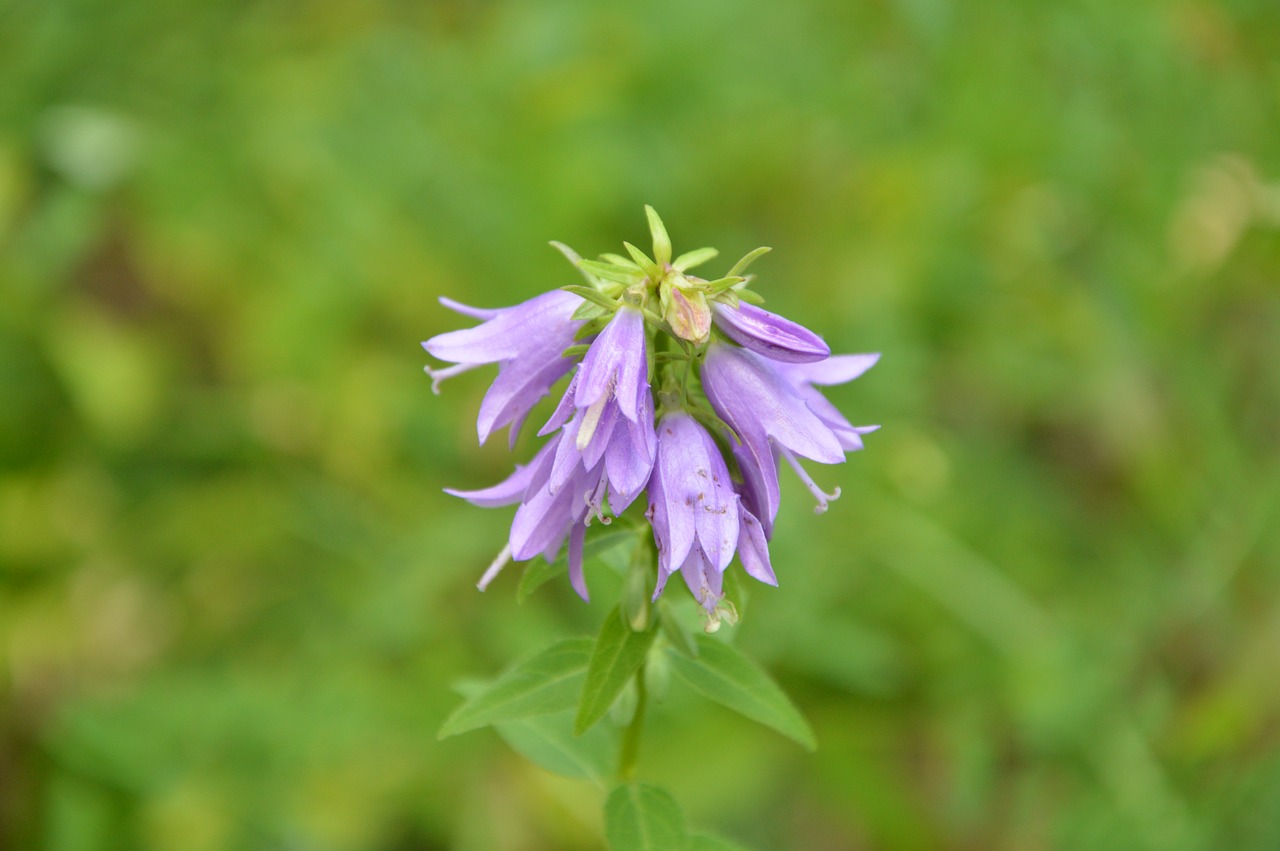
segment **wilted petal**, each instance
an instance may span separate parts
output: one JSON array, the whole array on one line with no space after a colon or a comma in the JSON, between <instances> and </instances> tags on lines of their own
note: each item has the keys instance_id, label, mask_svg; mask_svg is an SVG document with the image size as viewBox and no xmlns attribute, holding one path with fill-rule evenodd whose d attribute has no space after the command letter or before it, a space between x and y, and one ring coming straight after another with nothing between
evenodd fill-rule
<instances>
[{"instance_id":1,"label":"wilted petal","mask_svg":"<svg viewBox=\"0 0 1280 851\"><path fill-rule=\"evenodd\" d=\"M773 360L801 363L823 360L829 356L830 348L818 335L791 320L749 304L741 302L737 308L715 301L712 306L716 324L726 336L744 347Z\"/></svg>"}]
</instances>

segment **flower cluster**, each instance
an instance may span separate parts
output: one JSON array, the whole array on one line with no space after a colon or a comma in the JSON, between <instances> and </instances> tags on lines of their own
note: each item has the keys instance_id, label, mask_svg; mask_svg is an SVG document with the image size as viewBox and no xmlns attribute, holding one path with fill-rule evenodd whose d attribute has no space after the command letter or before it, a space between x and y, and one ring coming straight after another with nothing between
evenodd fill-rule
<instances>
[{"instance_id":1,"label":"flower cluster","mask_svg":"<svg viewBox=\"0 0 1280 851\"><path fill-rule=\"evenodd\" d=\"M825 494L797 459L839 464L876 426L853 426L816 388L854 380L877 361L876 354L832 355L826 343L810 330L762 308L742 271L767 248L750 252L722 278L707 281L688 272L717 253L703 248L673 258L666 229L652 208L646 208L653 240L653 257L625 242L629 257L605 255L598 261L585 261L565 246L554 243L583 274L587 284L563 287L507 309L477 309L441 298L446 307L483 321L475 327L437 335L423 344L431 355L456 366L427 370L436 391L442 379L484 364L498 363L498 375L483 400L477 424L481 444L496 430L508 425L512 446L531 410L564 375L571 375L557 407L537 434L550 437L530 462L490 489L447 492L484 507L518 504L507 545L478 584L482 590L509 560L555 559L567 540L569 575L575 591L588 599L582 556L586 530L594 518L605 524L647 495L644 516L652 529L658 560L654 600L677 571L713 619L722 606L724 574L736 554L747 575L776 586L768 549L780 503L778 472L784 459L815 496L820 514L839 493Z\"/></svg>"}]
</instances>

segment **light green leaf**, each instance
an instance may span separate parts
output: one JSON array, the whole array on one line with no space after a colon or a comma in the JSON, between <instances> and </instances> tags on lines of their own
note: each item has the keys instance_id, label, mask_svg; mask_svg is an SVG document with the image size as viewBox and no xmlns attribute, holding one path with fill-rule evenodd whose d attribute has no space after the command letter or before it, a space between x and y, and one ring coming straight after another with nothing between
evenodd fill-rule
<instances>
[{"instance_id":1,"label":"light green leaf","mask_svg":"<svg viewBox=\"0 0 1280 851\"><path fill-rule=\"evenodd\" d=\"M531 761L550 772L574 779L583 779L602 784L614 774L618 750L618 730L608 725L598 726L580 737L573 733L574 712L570 710L493 725L496 731L510 747Z\"/></svg>"},{"instance_id":2,"label":"light green leaf","mask_svg":"<svg viewBox=\"0 0 1280 851\"><path fill-rule=\"evenodd\" d=\"M718 256L719 252L715 248L703 247L680 255L672 264L673 268L681 272L694 268Z\"/></svg>"},{"instance_id":3,"label":"light green leaf","mask_svg":"<svg viewBox=\"0 0 1280 851\"><path fill-rule=\"evenodd\" d=\"M679 620L671 605L666 598L660 598L657 605L659 626L666 638L675 649L692 659L698 655L698 648L694 641L692 632Z\"/></svg>"},{"instance_id":4,"label":"light green leaf","mask_svg":"<svg viewBox=\"0 0 1280 851\"><path fill-rule=\"evenodd\" d=\"M624 246L637 266L649 276L655 279L661 276L661 269L655 265L653 261L640 249L632 244L624 241Z\"/></svg>"},{"instance_id":5,"label":"light green leaf","mask_svg":"<svg viewBox=\"0 0 1280 851\"><path fill-rule=\"evenodd\" d=\"M605 807L605 832L611 851L687 851L689 839L681 810L672 797L662 789L644 784L628 784L617 788L610 794Z\"/></svg>"},{"instance_id":6,"label":"light green leaf","mask_svg":"<svg viewBox=\"0 0 1280 851\"><path fill-rule=\"evenodd\" d=\"M670 262L672 247L670 239L664 224L654 209L646 204L645 209L652 237L654 257L659 267L663 267Z\"/></svg>"},{"instance_id":7,"label":"light green leaf","mask_svg":"<svg viewBox=\"0 0 1280 851\"><path fill-rule=\"evenodd\" d=\"M616 264L586 260L582 260L579 265L598 277L606 280L628 285L636 283L644 277L642 272L637 269L632 269Z\"/></svg>"},{"instance_id":8,"label":"light green leaf","mask_svg":"<svg viewBox=\"0 0 1280 851\"><path fill-rule=\"evenodd\" d=\"M537 654L514 665L481 691L468 699L448 717L438 733L440 739L492 724L570 709L576 704L594 644L591 639L581 638L560 641Z\"/></svg>"},{"instance_id":9,"label":"light green leaf","mask_svg":"<svg viewBox=\"0 0 1280 851\"><path fill-rule=\"evenodd\" d=\"M595 286L598 282L596 278L587 271L581 268L580 264L582 259L572 248L563 243L552 240L549 244L555 248L575 266L584 277L589 285Z\"/></svg>"},{"instance_id":10,"label":"light green leaf","mask_svg":"<svg viewBox=\"0 0 1280 851\"><path fill-rule=\"evenodd\" d=\"M614 607L606 616L591 656L579 703L574 730L579 733L585 732L603 716L642 664L656 634L652 628L642 632L634 632L620 614L618 607Z\"/></svg>"},{"instance_id":11,"label":"light green leaf","mask_svg":"<svg viewBox=\"0 0 1280 851\"><path fill-rule=\"evenodd\" d=\"M706 834L696 834L690 837L687 851L748 851L745 847L717 836Z\"/></svg>"},{"instance_id":12,"label":"light green leaf","mask_svg":"<svg viewBox=\"0 0 1280 851\"><path fill-rule=\"evenodd\" d=\"M695 660L677 652L668 653L672 669L678 677L704 696L780 732L810 750L816 749L816 740L812 729L807 721L776 683L753 661L725 643L700 636L696 640L700 655Z\"/></svg>"},{"instance_id":13,"label":"light green leaf","mask_svg":"<svg viewBox=\"0 0 1280 851\"><path fill-rule=\"evenodd\" d=\"M772 248L763 246L755 249L742 257L727 273L726 277L738 276L750 266L754 261L764 254L769 252Z\"/></svg>"},{"instance_id":14,"label":"light green leaf","mask_svg":"<svg viewBox=\"0 0 1280 851\"><path fill-rule=\"evenodd\" d=\"M592 287L577 285L568 285L559 288L562 290L579 296L584 299L608 310L612 310L617 308L617 301L604 293Z\"/></svg>"},{"instance_id":15,"label":"light green leaf","mask_svg":"<svg viewBox=\"0 0 1280 851\"><path fill-rule=\"evenodd\" d=\"M530 560L517 587L517 602L522 603L540 586L555 576L567 572L567 552L561 554L554 562L549 563L541 559ZM638 537L633 529L620 528L610 530L588 538L583 545L583 556L584 562L590 559L603 557L606 553L630 543L634 545Z\"/></svg>"}]
</instances>

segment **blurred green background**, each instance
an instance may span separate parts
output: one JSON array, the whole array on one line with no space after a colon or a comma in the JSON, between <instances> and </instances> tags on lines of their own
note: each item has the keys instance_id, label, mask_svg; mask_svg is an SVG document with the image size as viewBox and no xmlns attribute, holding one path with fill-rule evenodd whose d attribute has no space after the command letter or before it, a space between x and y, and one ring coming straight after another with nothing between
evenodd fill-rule
<instances>
[{"instance_id":1,"label":"blurred green background","mask_svg":"<svg viewBox=\"0 0 1280 851\"><path fill-rule=\"evenodd\" d=\"M816 755L676 688L651 716L639 774L671 789L694 821L758 849L1277 849L1280 840L1280 7L1272 0L729 2L217 2L7 0L0 10L0 847L7 849L334 849L599 849L602 790L534 769L488 731L435 741L464 677L488 675L557 637L595 633L605 604L582 605L562 580L517 606L514 570L481 596L472 585L502 542L511 511L480 511L440 492L496 482L513 463L501 437L478 449L473 421L487 378L468 374L432 397L418 341L462 323L436 296L497 307L576 279L546 241L559 238L589 256L645 239L644 202L660 210L679 248L720 247L715 272L760 242L776 249L754 268L771 307L824 333L836 351L884 351L876 370L831 395L855 422L885 424L844 467L810 469L846 494L820 519L790 473L773 549L781 589L755 588L735 641L766 664L816 723Z\"/></svg>"}]
</instances>

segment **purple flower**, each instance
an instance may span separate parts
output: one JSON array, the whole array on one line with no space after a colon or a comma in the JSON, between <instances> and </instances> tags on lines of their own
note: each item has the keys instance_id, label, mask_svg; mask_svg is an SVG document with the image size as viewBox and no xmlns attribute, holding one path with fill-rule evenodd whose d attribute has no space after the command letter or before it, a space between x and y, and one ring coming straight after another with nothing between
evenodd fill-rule
<instances>
[{"instance_id":1,"label":"purple flower","mask_svg":"<svg viewBox=\"0 0 1280 851\"><path fill-rule=\"evenodd\" d=\"M709 346L702 373L703 387L714 409L741 440L732 448L743 475L743 500L764 526L766 538L770 537L780 502L780 493L777 472L779 458L789 461L818 500L818 511L825 510L828 501L837 497L840 491L830 496L821 491L796 460L796 455L829 464L844 462L844 448L839 437L828 424L812 411L796 386L779 372L772 363L749 351L714 340Z\"/></svg>"},{"instance_id":2,"label":"purple flower","mask_svg":"<svg viewBox=\"0 0 1280 851\"><path fill-rule=\"evenodd\" d=\"M555 488L578 462L592 470L604 458L611 508L616 515L630 505L647 484L655 455L652 395L647 378L648 366L643 313L634 307L622 306L590 347L556 409L538 435L547 435L563 427L566 440L561 440L550 481Z\"/></svg>"},{"instance_id":3,"label":"purple flower","mask_svg":"<svg viewBox=\"0 0 1280 851\"><path fill-rule=\"evenodd\" d=\"M459 365L442 369L427 368L436 393L441 380L484 364L499 363L498 375L482 401L477 423L479 440L483 444L494 430L510 424L510 441L513 446L522 424L534 405L550 391L551 386L573 368L574 360L560 356L566 348L574 344L574 337L583 322L572 319L572 314L583 303L580 296L560 291L552 291L512 307L495 309L473 308L445 298L440 299L442 304L460 313L484 320L479 326L438 335L424 342L423 346L431 355Z\"/></svg>"},{"instance_id":4,"label":"purple flower","mask_svg":"<svg viewBox=\"0 0 1280 851\"><path fill-rule=\"evenodd\" d=\"M649 505L646 515L652 526L658 553L658 578L653 598L658 599L672 573L680 572L694 597L711 613L723 597L723 575L736 550L748 575L772 585L777 585L770 563L765 536L758 520L741 502L720 449L708 432L690 415L680 410L665 413L658 423L658 455L648 487Z\"/></svg>"},{"instance_id":5,"label":"purple flower","mask_svg":"<svg viewBox=\"0 0 1280 851\"><path fill-rule=\"evenodd\" d=\"M712 302L715 324L727 337L748 349L773 360L794 363L806 363L823 360L830 355L830 348L818 335L791 320L744 302L735 307L719 302Z\"/></svg>"}]
</instances>

